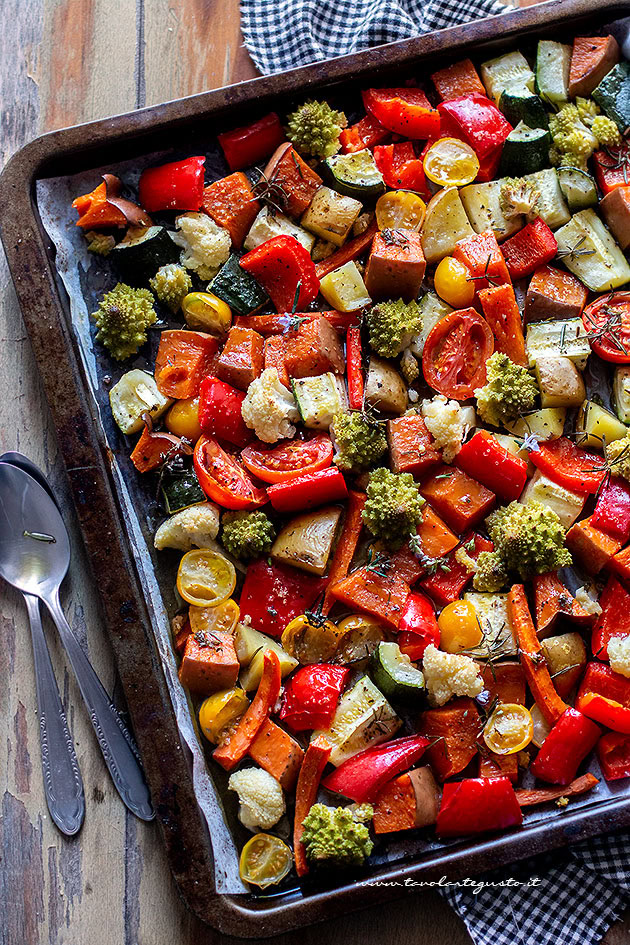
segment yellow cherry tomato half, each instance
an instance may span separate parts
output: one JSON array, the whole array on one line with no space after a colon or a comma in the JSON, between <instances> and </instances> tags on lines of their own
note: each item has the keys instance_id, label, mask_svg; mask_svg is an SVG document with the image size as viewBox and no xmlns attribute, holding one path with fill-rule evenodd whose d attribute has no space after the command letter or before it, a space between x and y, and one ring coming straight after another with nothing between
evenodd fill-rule
<instances>
[{"instance_id":1,"label":"yellow cherry tomato half","mask_svg":"<svg viewBox=\"0 0 630 945\"><path fill-rule=\"evenodd\" d=\"M277 884L287 875L293 865L293 854L289 847L280 838L264 833L258 833L247 842L241 853L239 865L241 878L244 882L263 888Z\"/></svg>"},{"instance_id":2,"label":"yellow cherry tomato half","mask_svg":"<svg viewBox=\"0 0 630 945\"><path fill-rule=\"evenodd\" d=\"M434 287L437 294L448 304L457 309L466 308L472 304L475 293L475 282L469 278L470 273L467 267L453 256L446 256L439 263L434 274Z\"/></svg>"},{"instance_id":3,"label":"yellow cherry tomato half","mask_svg":"<svg viewBox=\"0 0 630 945\"><path fill-rule=\"evenodd\" d=\"M401 228L419 231L424 221L426 210L426 204L418 195L410 191L399 190L388 192L380 197L376 204L376 219L379 230Z\"/></svg>"},{"instance_id":4,"label":"yellow cherry tomato half","mask_svg":"<svg viewBox=\"0 0 630 945\"><path fill-rule=\"evenodd\" d=\"M235 628L240 615L240 608L234 600L230 598L215 606L200 606L190 605L188 616L193 633L200 632L219 631L232 632Z\"/></svg>"},{"instance_id":5,"label":"yellow cherry tomato half","mask_svg":"<svg viewBox=\"0 0 630 945\"><path fill-rule=\"evenodd\" d=\"M385 628L374 618L359 614L354 614L343 619L338 625L339 637L335 657L342 663L348 663L358 668L362 667L378 644L387 638Z\"/></svg>"},{"instance_id":6,"label":"yellow cherry tomato half","mask_svg":"<svg viewBox=\"0 0 630 945\"><path fill-rule=\"evenodd\" d=\"M479 170L479 161L473 149L467 143L455 138L440 138L426 152L423 162L424 171L428 179L440 186L462 186L470 183L475 180Z\"/></svg>"},{"instance_id":7,"label":"yellow cherry tomato half","mask_svg":"<svg viewBox=\"0 0 630 945\"><path fill-rule=\"evenodd\" d=\"M532 740L534 729L532 715L526 707L519 704L499 703L492 713L485 726L483 732L484 741L490 750L499 755L506 755L513 754L524 749Z\"/></svg>"},{"instance_id":8,"label":"yellow cherry tomato half","mask_svg":"<svg viewBox=\"0 0 630 945\"><path fill-rule=\"evenodd\" d=\"M471 602L463 600L457 600L445 606L438 618L438 624L440 631L440 648L449 653L458 653L476 646L482 641L483 635L478 619L476 609Z\"/></svg>"},{"instance_id":9,"label":"yellow cherry tomato half","mask_svg":"<svg viewBox=\"0 0 630 945\"><path fill-rule=\"evenodd\" d=\"M241 718L249 706L249 701L243 689L235 688L220 691L213 694L203 701L199 710L199 724L203 734L207 740L214 744L219 744L228 730L234 722Z\"/></svg>"},{"instance_id":10,"label":"yellow cherry tomato half","mask_svg":"<svg viewBox=\"0 0 630 945\"><path fill-rule=\"evenodd\" d=\"M181 437L185 437L195 444L202 434L198 416L199 404L199 397L176 401L174 405L170 408L165 418L165 424L167 428L171 433Z\"/></svg>"},{"instance_id":11,"label":"yellow cherry tomato half","mask_svg":"<svg viewBox=\"0 0 630 945\"><path fill-rule=\"evenodd\" d=\"M192 292L185 296L181 306L187 323L190 328L206 332L215 335L225 334L232 325L232 312L227 304L210 292Z\"/></svg>"},{"instance_id":12,"label":"yellow cherry tomato half","mask_svg":"<svg viewBox=\"0 0 630 945\"><path fill-rule=\"evenodd\" d=\"M226 601L233 593L236 583L236 573L233 564L217 552L207 549L196 549L186 553L181 560L177 577L177 589L182 598L190 604L202 607L214 607Z\"/></svg>"},{"instance_id":13,"label":"yellow cherry tomato half","mask_svg":"<svg viewBox=\"0 0 630 945\"><path fill-rule=\"evenodd\" d=\"M303 665L329 661L335 654L339 637L339 631L336 625L325 617L314 614L305 614L295 618L288 624L281 637L281 644L287 653Z\"/></svg>"}]
</instances>

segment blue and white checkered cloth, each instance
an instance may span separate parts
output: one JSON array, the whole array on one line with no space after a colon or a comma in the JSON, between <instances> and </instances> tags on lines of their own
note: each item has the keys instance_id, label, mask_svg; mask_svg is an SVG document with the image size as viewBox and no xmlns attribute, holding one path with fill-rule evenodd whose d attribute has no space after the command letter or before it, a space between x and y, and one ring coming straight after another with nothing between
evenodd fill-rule
<instances>
[{"instance_id":1,"label":"blue and white checkered cloth","mask_svg":"<svg viewBox=\"0 0 630 945\"><path fill-rule=\"evenodd\" d=\"M475 893L471 888L453 886L440 890L464 921L475 945L597 945L616 918L630 903L630 834L624 833L585 841L564 852L546 855L480 878L500 881L510 877L525 882L534 875L541 881L534 886L487 887ZM241 24L246 46L261 73L278 72L483 17L501 14L508 9L500 0L241 0Z\"/></svg>"}]
</instances>

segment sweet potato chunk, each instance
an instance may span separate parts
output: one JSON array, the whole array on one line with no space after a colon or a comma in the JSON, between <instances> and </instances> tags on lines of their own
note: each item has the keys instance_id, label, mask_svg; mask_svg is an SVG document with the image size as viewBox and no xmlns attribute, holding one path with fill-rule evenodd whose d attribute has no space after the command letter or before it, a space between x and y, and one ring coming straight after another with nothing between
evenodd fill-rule
<instances>
[{"instance_id":1,"label":"sweet potato chunk","mask_svg":"<svg viewBox=\"0 0 630 945\"><path fill-rule=\"evenodd\" d=\"M608 564L610 560L621 548L623 543L593 526L590 517L572 525L566 536L566 545L573 556L579 560L589 573L597 574Z\"/></svg>"},{"instance_id":2,"label":"sweet potato chunk","mask_svg":"<svg viewBox=\"0 0 630 945\"><path fill-rule=\"evenodd\" d=\"M245 174L241 172L236 172L205 187L203 193L202 208L215 222L219 226L228 230L234 247L241 247L247 233L252 225L261 205L255 198L251 184Z\"/></svg>"},{"instance_id":3,"label":"sweet potato chunk","mask_svg":"<svg viewBox=\"0 0 630 945\"><path fill-rule=\"evenodd\" d=\"M482 728L482 722L473 700L468 698L460 698L451 701L448 705L423 712L420 717L418 731L436 742L428 749L425 755L437 777L441 781L463 771L478 751L477 740Z\"/></svg>"},{"instance_id":4,"label":"sweet potato chunk","mask_svg":"<svg viewBox=\"0 0 630 945\"><path fill-rule=\"evenodd\" d=\"M267 719L258 733L249 749L249 755L254 761L269 773L280 783L284 790L291 791L295 785L303 759L304 752L296 740L283 729L272 721Z\"/></svg>"},{"instance_id":5,"label":"sweet potato chunk","mask_svg":"<svg viewBox=\"0 0 630 945\"><path fill-rule=\"evenodd\" d=\"M600 208L606 223L619 244L624 251L630 246L630 186L622 186L613 190L600 201Z\"/></svg>"},{"instance_id":6,"label":"sweet potato chunk","mask_svg":"<svg viewBox=\"0 0 630 945\"><path fill-rule=\"evenodd\" d=\"M224 348L217 362L216 373L219 378L236 388L246 391L250 383L262 373L264 358L264 339L259 333L252 329L247 328L231 327Z\"/></svg>"},{"instance_id":7,"label":"sweet potato chunk","mask_svg":"<svg viewBox=\"0 0 630 945\"><path fill-rule=\"evenodd\" d=\"M577 37L574 41L569 78L569 94L571 98L589 96L605 76L619 60L620 56L619 46L613 36L608 35L604 37Z\"/></svg>"},{"instance_id":8,"label":"sweet potato chunk","mask_svg":"<svg viewBox=\"0 0 630 945\"><path fill-rule=\"evenodd\" d=\"M207 695L218 690L230 688L236 684L240 667L236 654L232 633L223 631L214 632L204 640L200 640L198 634L192 634L187 637L183 656L179 671L180 682L192 692L201 695Z\"/></svg>"},{"instance_id":9,"label":"sweet potato chunk","mask_svg":"<svg viewBox=\"0 0 630 945\"><path fill-rule=\"evenodd\" d=\"M299 378L316 376L330 372L340 374L344 373L345 363L342 345L338 334L328 320L322 317L314 319L302 324L296 333L286 338L285 366L289 376Z\"/></svg>"},{"instance_id":10,"label":"sweet potato chunk","mask_svg":"<svg viewBox=\"0 0 630 945\"><path fill-rule=\"evenodd\" d=\"M567 319L580 317L588 295L586 288L574 275L548 266L542 266L534 272L527 291L524 313L526 322L548 319Z\"/></svg>"},{"instance_id":11,"label":"sweet potato chunk","mask_svg":"<svg viewBox=\"0 0 630 945\"><path fill-rule=\"evenodd\" d=\"M365 284L371 297L375 300L402 298L409 302L417 297L424 277L426 266L420 235L414 230L396 229L377 233L374 239L365 274Z\"/></svg>"},{"instance_id":12,"label":"sweet potato chunk","mask_svg":"<svg viewBox=\"0 0 630 945\"><path fill-rule=\"evenodd\" d=\"M422 485L420 491L423 496L452 529L460 534L474 527L488 515L494 506L496 498L493 492L454 466L442 465L434 470Z\"/></svg>"}]
</instances>

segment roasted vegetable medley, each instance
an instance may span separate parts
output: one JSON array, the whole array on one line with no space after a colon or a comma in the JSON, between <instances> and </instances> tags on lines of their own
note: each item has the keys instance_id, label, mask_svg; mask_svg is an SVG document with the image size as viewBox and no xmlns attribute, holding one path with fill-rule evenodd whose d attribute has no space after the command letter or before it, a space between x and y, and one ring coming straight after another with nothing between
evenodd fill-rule
<instances>
[{"instance_id":1,"label":"roasted vegetable medley","mask_svg":"<svg viewBox=\"0 0 630 945\"><path fill-rule=\"evenodd\" d=\"M144 169L134 195L112 174L73 203L90 251L106 258L120 281L104 294L93 316L97 340L121 366L109 394L114 420L132 442L131 461L141 476L154 477L167 516L155 534L155 549L178 558L178 612L171 617L181 683L189 692L215 764L226 770L242 824L254 834L241 851L242 879L262 889L288 876L360 867L391 832L428 831L441 839L521 827L524 807L555 803L560 817L573 797L630 774L630 290L630 139L630 68L610 35L515 50L476 65L467 58L432 74L430 87L366 88L353 121L332 101L309 99L282 117L274 113L218 136L227 174L207 182L202 155ZM148 338L159 340L155 361L141 358Z\"/></svg>"}]
</instances>

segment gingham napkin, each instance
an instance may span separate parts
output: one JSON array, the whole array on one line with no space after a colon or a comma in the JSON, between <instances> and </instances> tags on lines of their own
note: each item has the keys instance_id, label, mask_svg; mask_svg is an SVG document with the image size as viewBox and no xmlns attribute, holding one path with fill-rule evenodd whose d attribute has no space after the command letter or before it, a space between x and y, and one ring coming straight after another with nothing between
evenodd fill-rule
<instances>
[{"instance_id":1,"label":"gingham napkin","mask_svg":"<svg viewBox=\"0 0 630 945\"><path fill-rule=\"evenodd\" d=\"M630 834L622 833L583 842L564 852L546 855L479 877L491 883L513 878L524 884L519 886L490 886L476 892L469 887L444 887L439 889L463 920L476 945L598 945L610 926L630 902ZM511 8L496 0L312 0L241 0L242 29L246 46L258 68L264 73L273 73L476 19L501 14ZM533 876L539 880L535 886L525 885Z\"/></svg>"}]
</instances>

